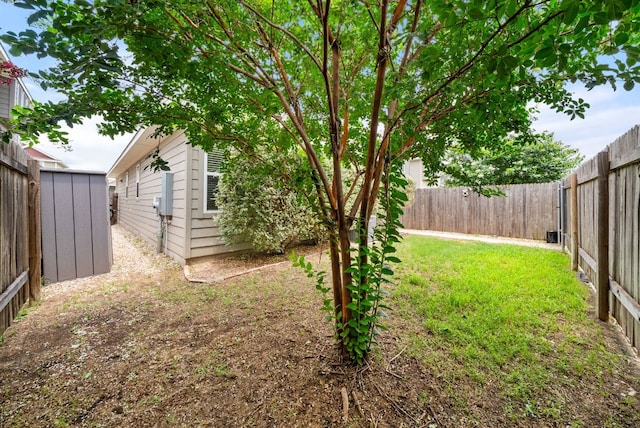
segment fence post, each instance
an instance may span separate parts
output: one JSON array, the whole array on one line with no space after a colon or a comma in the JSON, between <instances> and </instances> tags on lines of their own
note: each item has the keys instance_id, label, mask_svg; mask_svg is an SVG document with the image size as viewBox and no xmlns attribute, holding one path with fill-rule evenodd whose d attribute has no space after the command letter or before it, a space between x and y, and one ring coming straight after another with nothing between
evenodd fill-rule
<instances>
[{"instance_id":1,"label":"fence post","mask_svg":"<svg viewBox=\"0 0 640 428\"><path fill-rule=\"evenodd\" d=\"M41 242L41 215L40 192L40 170L38 161L31 159L28 162L28 218L29 240L29 304L32 304L41 299L41 261L42 257Z\"/></svg>"},{"instance_id":2,"label":"fence post","mask_svg":"<svg viewBox=\"0 0 640 428\"><path fill-rule=\"evenodd\" d=\"M578 269L578 250L579 246L578 237L578 191L577 174L573 173L570 177L570 185L571 221L571 254L572 270L577 271Z\"/></svg>"},{"instance_id":3,"label":"fence post","mask_svg":"<svg viewBox=\"0 0 640 428\"><path fill-rule=\"evenodd\" d=\"M609 234L609 195L608 184L609 162L608 150L604 150L597 155L598 179L597 186L598 186L597 243L597 302L596 309L598 318L603 321L608 321L609 301L609 262L608 258Z\"/></svg>"}]
</instances>

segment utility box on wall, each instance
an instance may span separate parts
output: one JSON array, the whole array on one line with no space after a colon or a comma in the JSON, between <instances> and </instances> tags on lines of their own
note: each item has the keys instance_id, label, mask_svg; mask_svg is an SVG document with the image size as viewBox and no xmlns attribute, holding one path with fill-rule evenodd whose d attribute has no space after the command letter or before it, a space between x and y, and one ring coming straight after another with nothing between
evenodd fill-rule
<instances>
[{"instance_id":1,"label":"utility box on wall","mask_svg":"<svg viewBox=\"0 0 640 428\"><path fill-rule=\"evenodd\" d=\"M108 192L106 174L102 172L74 171L66 169L41 169L41 206L43 277L51 283L109 272L112 264L111 231L109 221Z\"/></svg>"}]
</instances>

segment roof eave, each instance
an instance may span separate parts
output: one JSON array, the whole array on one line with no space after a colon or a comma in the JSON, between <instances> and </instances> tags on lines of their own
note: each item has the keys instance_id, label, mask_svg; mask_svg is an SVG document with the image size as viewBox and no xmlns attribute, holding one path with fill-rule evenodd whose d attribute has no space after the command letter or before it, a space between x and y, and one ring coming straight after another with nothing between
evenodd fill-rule
<instances>
[{"instance_id":1,"label":"roof eave","mask_svg":"<svg viewBox=\"0 0 640 428\"><path fill-rule=\"evenodd\" d=\"M153 126L138 130L124 149L107 173L107 177L112 178L116 178L126 171L159 144L161 137L153 137L154 132L156 131L157 127Z\"/></svg>"}]
</instances>

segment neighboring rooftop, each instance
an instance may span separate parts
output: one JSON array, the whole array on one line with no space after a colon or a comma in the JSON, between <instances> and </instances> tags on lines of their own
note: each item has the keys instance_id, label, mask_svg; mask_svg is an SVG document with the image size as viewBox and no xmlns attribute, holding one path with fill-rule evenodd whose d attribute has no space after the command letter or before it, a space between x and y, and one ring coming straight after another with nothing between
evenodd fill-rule
<instances>
[{"instance_id":1,"label":"neighboring rooftop","mask_svg":"<svg viewBox=\"0 0 640 428\"><path fill-rule=\"evenodd\" d=\"M38 161L41 167L46 168L61 169L65 169L69 167L62 161L48 154L41 150L34 147L24 146L25 152L34 159Z\"/></svg>"}]
</instances>

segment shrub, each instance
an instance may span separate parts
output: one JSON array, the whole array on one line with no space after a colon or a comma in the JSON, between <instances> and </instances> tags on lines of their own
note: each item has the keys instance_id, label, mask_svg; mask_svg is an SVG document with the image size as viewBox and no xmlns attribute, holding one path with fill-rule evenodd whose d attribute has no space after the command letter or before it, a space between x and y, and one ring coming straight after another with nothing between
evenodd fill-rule
<instances>
[{"instance_id":1,"label":"shrub","mask_svg":"<svg viewBox=\"0 0 640 428\"><path fill-rule=\"evenodd\" d=\"M290 245L301 241L318 240L322 237L322 227L318 224L309 199L301 191L300 178L304 173L303 160L293 154L284 161L280 158L265 159L261 157L260 162L239 157L229 158L223 167L223 174L219 188L219 200L222 211L219 217L219 222L226 243L250 243L256 251L271 253L284 253Z\"/></svg>"}]
</instances>

